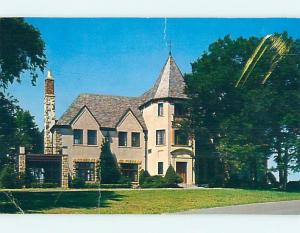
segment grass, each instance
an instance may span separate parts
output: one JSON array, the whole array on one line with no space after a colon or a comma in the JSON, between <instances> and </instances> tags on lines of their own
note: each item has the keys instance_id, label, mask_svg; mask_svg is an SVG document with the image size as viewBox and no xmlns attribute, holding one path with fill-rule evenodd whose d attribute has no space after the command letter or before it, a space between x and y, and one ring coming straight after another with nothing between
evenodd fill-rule
<instances>
[{"instance_id":1,"label":"grass","mask_svg":"<svg viewBox=\"0 0 300 233\"><path fill-rule=\"evenodd\" d=\"M149 190L105 190L101 191L101 199L100 208L97 209L99 193L97 190L64 190L56 189L50 190L34 189L32 190L18 190L10 191L17 205L19 205L25 213L67 214L151 214L170 213L193 209L215 207L241 204L290 200L300 200L300 193L293 193L274 191L243 190L239 189L171 189ZM0 192L0 213L19 213L19 211L7 196L4 190Z\"/></svg>"}]
</instances>

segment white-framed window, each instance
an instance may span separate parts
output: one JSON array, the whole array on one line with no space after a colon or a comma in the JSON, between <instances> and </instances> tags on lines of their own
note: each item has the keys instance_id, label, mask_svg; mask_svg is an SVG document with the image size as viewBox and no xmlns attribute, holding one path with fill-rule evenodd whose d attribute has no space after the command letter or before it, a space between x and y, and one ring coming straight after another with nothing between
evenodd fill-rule
<instances>
[{"instance_id":1,"label":"white-framed window","mask_svg":"<svg viewBox=\"0 0 300 233\"><path fill-rule=\"evenodd\" d=\"M156 130L156 145L165 145L165 130Z\"/></svg>"}]
</instances>

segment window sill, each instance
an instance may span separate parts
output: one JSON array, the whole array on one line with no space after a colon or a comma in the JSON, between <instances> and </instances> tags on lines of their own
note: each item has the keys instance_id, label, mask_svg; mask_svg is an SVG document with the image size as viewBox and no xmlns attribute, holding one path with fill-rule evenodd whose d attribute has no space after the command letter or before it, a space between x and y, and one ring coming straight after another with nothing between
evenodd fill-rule
<instances>
[{"instance_id":1,"label":"window sill","mask_svg":"<svg viewBox=\"0 0 300 233\"><path fill-rule=\"evenodd\" d=\"M174 147L193 147L191 145L177 144L174 144L170 146Z\"/></svg>"},{"instance_id":2,"label":"window sill","mask_svg":"<svg viewBox=\"0 0 300 233\"><path fill-rule=\"evenodd\" d=\"M156 145L156 147L163 147L167 145L165 144L158 144L160 145Z\"/></svg>"},{"instance_id":3,"label":"window sill","mask_svg":"<svg viewBox=\"0 0 300 233\"><path fill-rule=\"evenodd\" d=\"M98 147L100 145L97 144L95 145L86 145L89 147Z\"/></svg>"}]
</instances>

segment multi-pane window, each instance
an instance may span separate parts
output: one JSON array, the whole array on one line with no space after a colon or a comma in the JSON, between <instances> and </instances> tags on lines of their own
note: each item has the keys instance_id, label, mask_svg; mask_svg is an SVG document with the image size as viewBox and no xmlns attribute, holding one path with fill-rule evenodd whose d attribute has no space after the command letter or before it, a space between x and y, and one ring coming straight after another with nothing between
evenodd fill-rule
<instances>
[{"instance_id":1,"label":"multi-pane window","mask_svg":"<svg viewBox=\"0 0 300 233\"><path fill-rule=\"evenodd\" d=\"M95 181L95 163L93 162L75 162L75 165L76 177L83 179L85 181Z\"/></svg>"},{"instance_id":2,"label":"multi-pane window","mask_svg":"<svg viewBox=\"0 0 300 233\"><path fill-rule=\"evenodd\" d=\"M81 129L74 129L73 132L73 138L74 144L83 144L83 130Z\"/></svg>"},{"instance_id":3,"label":"multi-pane window","mask_svg":"<svg viewBox=\"0 0 300 233\"><path fill-rule=\"evenodd\" d=\"M175 103L174 106L174 115L177 116L183 116L184 114L184 108L183 104L179 103Z\"/></svg>"},{"instance_id":4,"label":"multi-pane window","mask_svg":"<svg viewBox=\"0 0 300 233\"><path fill-rule=\"evenodd\" d=\"M97 145L97 131L95 130L88 130L87 133L87 144L90 145Z\"/></svg>"},{"instance_id":5,"label":"multi-pane window","mask_svg":"<svg viewBox=\"0 0 300 233\"><path fill-rule=\"evenodd\" d=\"M164 145L165 143L165 130L156 130L156 145Z\"/></svg>"},{"instance_id":6,"label":"multi-pane window","mask_svg":"<svg viewBox=\"0 0 300 233\"><path fill-rule=\"evenodd\" d=\"M158 103L158 116L163 116L163 103Z\"/></svg>"},{"instance_id":7,"label":"multi-pane window","mask_svg":"<svg viewBox=\"0 0 300 233\"><path fill-rule=\"evenodd\" d=\"M161 175L163 174L163 162L158 162L158 174Z\"/></svg>"},{"instance_id":8,"label":"multi-pane window","mask_svg":"<svg viewBox=\"0 0 300 233\"><path fill-rule=\"evenodd\" d=\"M140 147L140 133L136 132L132 132L131 137L131 142L132 140L131 144L132 142L132 147Z\"/></svg>"},{"instance_id":9,"label":"multi-pane window","mask_svg":"<svg viewBox=\"0 0 300 233\"><path fill-rule=\"evenodd\" d=\"M188 145L188 137L186 133L181 130L175 130L174 135L174 144L177 145Z\"/></svg>"},{"instance_id":10,"label":"multi-pane window","mask_svg":"<svg viewBox=\"0 0 300 233\"><path fill-rule=\"evenodd\" d=\"M132 183L133 182L138 182L138 164L125 163L121 163L120 165L122 174L126 177L130 179Z\"/></svg>"},{"instance_id":11,"label":"multi-pane window","mask_svg":"<svg viewBox=\"0 0 300 233\"><path fill-rule=\"evenodd\" d=\"M119 146L127 146L127 132L119 132L118 135L119 142Z\"/></svg>"}]
</instances>

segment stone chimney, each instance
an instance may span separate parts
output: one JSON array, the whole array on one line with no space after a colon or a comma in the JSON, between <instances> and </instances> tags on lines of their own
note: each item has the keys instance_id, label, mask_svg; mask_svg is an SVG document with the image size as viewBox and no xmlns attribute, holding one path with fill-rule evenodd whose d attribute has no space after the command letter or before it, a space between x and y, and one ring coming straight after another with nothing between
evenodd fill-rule
<instances>
[{"instance_id":1,"label":"stone chimney","mask_svg":"<svg viewBox=\"0 0 300 233\"><path fill-rule=\"evenodd\" d=\"M44 154L53 154L53 136L50 130L51 128L55 123L55 105L54 84L54 80L50 70L49 70L46 78L45 81L45 86L44 107Z\"/></svg>"}]
</instances>

